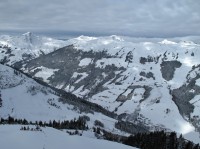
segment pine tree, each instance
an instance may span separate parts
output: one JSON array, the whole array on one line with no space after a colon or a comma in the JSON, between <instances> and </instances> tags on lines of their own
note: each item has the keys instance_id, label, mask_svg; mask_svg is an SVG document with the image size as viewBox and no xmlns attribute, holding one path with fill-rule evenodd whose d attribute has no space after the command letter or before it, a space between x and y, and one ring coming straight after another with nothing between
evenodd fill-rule
<instances>
[{"instance_id":1,"label":"pine tree","mask_svg":"<svg viewBox=\"0 0 200 149\"><path fill-rule=\"evenodd\" d=\"M0 94L0 107L2 107L2 102L1 91Z\"/></svg>"},{"instance_id":2,"label":"pine tree","mask_svg":"<svg viewBox=\"0 0 200 149\"><path fill-rule=\"evenodd\" d=\"M185 149L192 149L193 147L193 145L191 141L188 141L188 142L185 147Z\"/></svg>"},{"instance_id":3,"label":"pine tree","mask_svg":"<svg viewBox=\"0 0 200 149\"><path fill-rule=\"evenodd\" d=\"M8 118L8 124L13 124L14 122L14 117L13 119L10 115Z\"/></svg>"},{"instance_id":4,"label":"pine tree","mask_svg":"<svg viewBox=\"0 0 200 149\"><path fill-rule=\"evenodd\" d=\"M200 149L199 144L196 144L193 149L199 149L199 147Z\"/></svg>"},{"instance_id":5,"label":"pine tree","mask_svg":"<svg viewBox=\"0 0 200 149\"><path fill-rule=\"evenodd\" d=\"M102 133L100 132L100 128L98 127L97 127L96 132L98 134Z\"/></svg>"}]
</instances>

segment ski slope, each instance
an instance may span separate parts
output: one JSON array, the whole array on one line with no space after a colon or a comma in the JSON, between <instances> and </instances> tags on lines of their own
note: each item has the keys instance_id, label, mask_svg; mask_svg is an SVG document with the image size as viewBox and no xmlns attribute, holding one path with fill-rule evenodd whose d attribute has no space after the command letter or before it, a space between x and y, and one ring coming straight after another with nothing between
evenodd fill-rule
<instances>
[{"instance_id":1,"label":"ski slope","mask_svg":"<svg viewBox=\"0 0 200 149\"><path fill-rule=\"evenodd\" d=\"M42 131L28 131L20 130L21 126L19 125L0 125L0 140L1 148L4 149L64 149L68 148L75 149L113 149L136 149L136 148L117 143L104 140L94 139L88 138L81 136L71 136L68 134L64 132L51 128L45 127L47 128L42 128L41 127ZM33 126L29 126L33 128L35 127Z\"/></svg>"}]
</instances>

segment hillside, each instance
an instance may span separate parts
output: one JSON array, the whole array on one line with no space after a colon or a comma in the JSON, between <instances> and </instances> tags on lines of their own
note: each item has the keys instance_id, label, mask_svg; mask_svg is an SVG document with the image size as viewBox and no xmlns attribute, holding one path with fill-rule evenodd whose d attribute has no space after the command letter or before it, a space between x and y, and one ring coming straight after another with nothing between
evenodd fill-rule
<instances>
[{"instance_id":1,"label":"hillside","mask_svg":"<svg viewBox=\"0 0 200 149\"><path fill-rule=\"evenodd\" d=\"M117 118L112 118L111 113L109 116L108 111L105 116L106 111L105 111L100 107L87 103L81 102L81 100L75 97L70 94L66 94L64 98L58 91L52 89L47 86L42 85L38 83L34 80L15 70L9 67L0 64L0 94L1 104L0 108L1 118L6 119L10 117L17 119L24 119L30 122L38 122L40 121L48 123L51 121L55 121L60 122L68 120L68 121L72 120L77 119L82 116L85 116L87 120L85 124L89 127L89 131L92 131L92 128L98 126L95 126L95 121L99 121L102 122L103 128L108 131L114 133L127 135L127 134L115 128L115 123L117 122Z\"/></svg>"},{"instance_id":2,"label":"hillside","mask_svg":"<svg viewBox=\"0 0 200 149\"><path fill-rule=\"evenodd\" d=\"M46 55L41 56L26 63L20 66L17 64L16 66L25 72L46 82L56 87L72 93L89 101L96 103L113 112L119 115L124 119L133 123L142 123L149 127L149 130L170 130L185 134L195 129L194 126L198 129L198 104L199 106L198 96L200 92L200 88L198 82L199 76L199 58L200 54L199 49L200 45L190 41L170 41L166 39L161 41L151 42L133 42L117 36L103 37L89 37L81 36L67 41L69 46L64 47ZM193 123L193 127L190 123Z\"/></svg>"},{"instance_id":3,"label":"hillside","mask_svg":"<svg viewBox=\"0 0 200 149\"><path fill-rule=\"evenodd\" d=\"M199 133L200 131L199 105L200 87L199 81L200 77L200 46L197 38L193 38L155 39L137 39L117 36L116 35L105 37L89 37L83 36L65 41L60 41L52 39L49 41L42 37L34 36L41 44L36 43L29 40L21 41L19 45L6 46L18 48L5 48L7 38L1 38L1 43L5 45L0 47L1 53L0 61L24 72L38 80L43 84L39 84L32 79L27 77L16 70L0 64L1 69L0 74L1 79L0 81L2 104L0 110L3 118L10 116L17 118L24 118L31 121L70 120L85 115L91 119L87 124L91 130L96 119L104 123L104 129L110 132L122 135L134 134L138 132L160 131L163 130L167 132L175 131L179 134L183 134L185 138L191 140L195 143L200 143ZM26 46L23 48L22 43L26 44L32 42L32 45L39 45L43 48L42 52L38 50L38 46L33 46L31 49ZM26 53L31 50L31 57L24 58L22 53ZM16 38L10 37L13 43L18 43ZM53 44L49 47L44 46L47 41ZM20 55L12 53L18 53L17 49L23 49ZM19 38L25 39L26 34ZM73 94L79 97L79 98L73 96Z\"/></svg>"},{"instance_id":4,"label":"hillside","mask_svg":"<svg viewBox=\"0 0 200 149\"><path fill-rule=\"evenodd\" d=\"M89 149L103 149L101 148L108 149L114 148L117 149L136 149L136 148L128 146L113 142L103 140L99 140L95 139L77 136L70 136L66 133L55 129L49 128L44 128L43 127L41 131L28 131L20 130L21 125L20 127L19 125L14 126L6 125L2 125L4 126L0 126L0 143L2 148L7 149L15 148L16 149L28 148L31 149L40 149L38 148L45 149L54 149L58 148L60 149L69 148L78 149L82 149L83 147Z\"/></svg>"}]
</instances>

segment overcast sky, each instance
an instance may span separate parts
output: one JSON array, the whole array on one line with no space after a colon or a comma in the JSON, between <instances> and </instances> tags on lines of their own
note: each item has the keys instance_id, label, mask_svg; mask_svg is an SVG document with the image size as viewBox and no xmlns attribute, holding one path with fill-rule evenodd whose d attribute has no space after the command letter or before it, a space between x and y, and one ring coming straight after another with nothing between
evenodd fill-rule
<instances>
[{"instance_id":1,"label":"overcast sky","mask_svg":"<svg viewBox=\"0 0 200 149\"><path fill-rule=\"evenodd\" d=\"M1 32L13 31L14 32L24 32L29 31L56 34L78 34L93 35L112 35L110 34L148 37L167 37L193 35L200 35L200 0L0 0L0 28Z\"/></svg>"}]
</instances>

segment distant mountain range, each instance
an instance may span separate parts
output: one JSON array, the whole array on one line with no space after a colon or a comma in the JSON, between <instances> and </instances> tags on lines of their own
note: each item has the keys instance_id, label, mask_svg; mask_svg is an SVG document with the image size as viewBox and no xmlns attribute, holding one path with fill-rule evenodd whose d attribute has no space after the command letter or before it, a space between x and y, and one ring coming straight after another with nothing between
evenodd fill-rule
<instances>
[{"instance_id":1,"label":"distant mountain range","mask_svg":"<svg viewBox=\"0 0 200 149\"><path fill-rule=\"evenodd\" d=\"M25 119L29 121L43 121L41 122L72 120L81 116L86 116L90 119L87 123L89 129L96 127L95 123L102 122L106 131L125 136L141 132L161 131L163 130L169 132L174 131L195 143L199 143L200 123L200 43L200 37L190 37L167 39L141 39L122 37L114 35L106 37L91 37L83 36L65 41L44 37L37 36L29 32L19 36L0 35L0 86L1 100L0 113L2 118L7 118L11 116L17 119ZM121 126L125 123L130 124L130 128ZM88 131L89 135L93 134L92 131Z\"/></svg>"}]
</instances>

